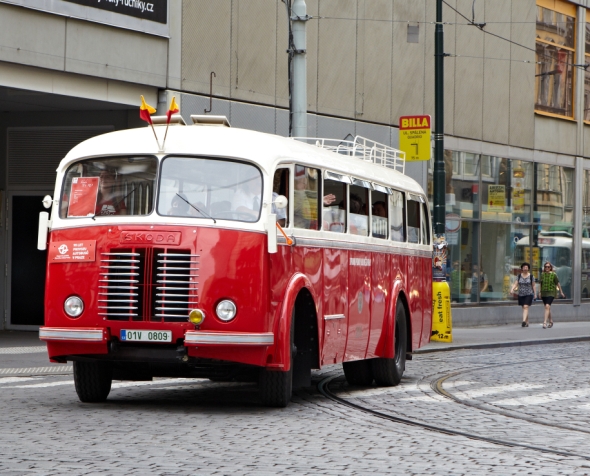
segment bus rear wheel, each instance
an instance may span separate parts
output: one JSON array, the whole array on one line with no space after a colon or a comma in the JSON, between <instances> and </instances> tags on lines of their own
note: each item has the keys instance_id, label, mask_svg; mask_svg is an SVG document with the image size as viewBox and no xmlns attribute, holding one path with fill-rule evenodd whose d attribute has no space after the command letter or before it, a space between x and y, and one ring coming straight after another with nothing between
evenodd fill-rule
<instances>
[{"instance_id":1,"label":"bus rear wheel","mask_svg":"<svg viewBox=\"0 0 590 476\"><path fill-rule=\"evenodd\" d=\"M373 373L370 360L357 360L359 361L344 362L342 364L346 380L349 385L364 386L370 386L373 381Z\"/></svg>"},{"instance_id":2,"label":"bus rear wheel","mask_svg":"<svg viewBox=\"0 0 590 476\"><path fill-rule=\"evenodd\" d=\"M80 401L86 403L95 403L105 401L110 393L112 381L112 368L109 364L102 362L82 362L74 361L73 368L75 388Z\"/></svg>"},{"instance_id":3,"label":"bus rear wheel","mask_svg":"<svg viewBox=\"0 0 590 476\"><path fill-rule=\"evenodd\" d=\"M405 368L407 345L406 314L403 304L398 300L395 317L395 336L394 347L395 351L394 358L379 358L371 360L373 374L375 378L376 383L381 386L395 386L399 384L403 375Z\"/></svg>"}]
</instances>

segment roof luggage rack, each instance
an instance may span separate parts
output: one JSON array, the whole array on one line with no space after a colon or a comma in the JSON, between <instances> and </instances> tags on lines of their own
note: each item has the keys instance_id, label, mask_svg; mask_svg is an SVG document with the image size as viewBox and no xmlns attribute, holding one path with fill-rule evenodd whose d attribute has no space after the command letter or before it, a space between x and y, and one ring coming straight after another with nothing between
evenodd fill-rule
<instances>
[{"instance_id":1,"label":"roof luggage rack","mask_svg":"<svg viewBox=\"0 0 590 476\"><path fill-rule=\"evenodd\" d=\"M405 173L405 152L380 143L375 142L361 136L355 136L353 141L333 139L304 137L294 137L293 139L301 141L340 154L358 158L364 161L396 170L402 173Z\"/></svg>"}]
</instances>

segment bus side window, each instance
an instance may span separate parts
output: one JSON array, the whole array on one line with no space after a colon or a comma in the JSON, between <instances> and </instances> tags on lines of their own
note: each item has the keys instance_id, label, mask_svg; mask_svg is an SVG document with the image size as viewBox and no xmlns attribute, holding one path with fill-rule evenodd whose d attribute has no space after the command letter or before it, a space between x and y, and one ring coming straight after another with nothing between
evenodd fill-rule
<instances>
[{"instance_id":1,"label":"bus side window","mask_svg":"<svg viewBox=\"0 0 590 476\"><path fill-rule=\"evenodd\" d=\"M390 200L391 206L391 240L399 242L406 242L405 233L405 228L404 224L405 218L405 198L403 193L395 190L392 193Z\"/></svg>"},{"instance_id":2,"label":"bus side window","mask_svg":"<svg viewBox=\"0 0 590 476\"><path fill-rule=\"evenodd\" d=\"M272 197L273 203L277 196L282 195L288 198L289 196L289 168L280 168L275 171L273 182L273 186ZM273 204L271 208L273 214L276 214L277 218L277 223L283 227L288 227L288 222L290 203L288 203L287 208L279 209Z\"/></svg>"},{"instance_id":3,"label":"bus side window","mask_svg":"<svg viewBox=\"0 0 590 476\"><path fill-rule=\"evenodd\" d=\"M319 206L318 198L319 192L319 179L321 176L319 170L298 165L294 166L294 202L293 206L294 214L294 226L298 228L314 230L319 230L318 210Z\"/></svg>"},{"instance_id":4,"label":"bus side window","mask_svg":"<svg viewBox=\"0 0 590 476\"><path fill-rule=\"evenodd\" d=\"M371 221L372 225L372 235L373 237L386 239L388 232L388 194L378 191L371 191L371 202L372 204L371 209L372 217Z\"/></svg>"},{"instance_id":5,"label":"bus side window","mask_svg":"<svg viewBox=\"0 0 590 476\"><path fill-rule=\"evenodd\" d=\"M349 233L361 236L368 236L369 225L368 218L368 205L367 207L369 191L368 188L358 185L349 185Z\"/></svg>"},{"instance_id":6,"label":"bus side window","mask_svg":"<svg viewBox=\"0 0 590 476\"><path fill-rule=\"evenodd\" d=\"M421 232L422 240L422 244L430 245L431 241L430 234L430 228L428 219L429 215L427 205L426 203L422 203L421 224L422 231Z\"/></svg>"},{"instance_id":7,"label":"bus side window","mask_svg":"<svg viewBox=\"0 0 590 476\"><path fill-rule=\"evenodd\" d=\"M413 243L420 243L420 202L408 198L407 205L407 214L408 236L408 242Z\"/></svg>"},{"instance_id":8,"label":"bus side window","mask_svg":"<svg viewBox=\"0 0 590 476\"><path fill-rule=\"evenodd\" d=\"M347 185L340 181L325 179L324 184L323 214L322 221L323 230L340 233L346 232L346 201Z\"/></svg>"}]
</instances>

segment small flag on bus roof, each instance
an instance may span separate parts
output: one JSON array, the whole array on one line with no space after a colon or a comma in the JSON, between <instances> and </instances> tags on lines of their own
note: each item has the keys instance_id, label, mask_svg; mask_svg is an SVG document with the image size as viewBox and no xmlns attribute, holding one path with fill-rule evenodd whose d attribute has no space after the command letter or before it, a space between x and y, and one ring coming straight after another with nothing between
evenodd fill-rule
<instances>
[{"instance_id":1,"label":"small flag on bus roof","mask_svg":"<svg viewBox=\"0 0 590 476\"><path fill-rule=\"evenodd\" d=\"M167 112L167 124L169 124L171 120L172 115L178 113L179 111L179 107L175 100L175 98L173 95L169 110Z\"/></svg>"},{"instance_id":2,"label":"small flag on bus roof","mask_svg":"<svg viewBox=\"0 0 590 476\"><path fill-rule=\"evenodd\" d=\"M152 125L151 114L155 114L156 110L156 109L146 103L144 98L142 94L141 97L141 101L142 103L140 107L140 118Z\"/></svg>"}]
</instances>

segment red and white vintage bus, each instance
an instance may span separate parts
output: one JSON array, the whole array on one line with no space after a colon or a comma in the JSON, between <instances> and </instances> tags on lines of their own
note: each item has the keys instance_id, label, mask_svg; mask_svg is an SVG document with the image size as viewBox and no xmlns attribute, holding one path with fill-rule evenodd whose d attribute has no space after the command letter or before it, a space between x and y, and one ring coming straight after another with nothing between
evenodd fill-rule
<instances>
[{"instance_id":1,"label":"red and white vintage bus","mask_svg":"<svg viewBox=\"0 0 590 476\"><path fill-rule=\"evenodd\" d=\"M83 403L106 400L113 380L150 380L154 377L176 377L257 380L264 405L287 406L293 388L311 384L311 370L341 362L349 384L398 385L412 352L430 341L432 290L430 216L424 192L416 182L403 174L403 153L358 137L353 142L293 139L230 127L225 118L193 116L194 125L188 126L176 115L162 151L149 128L112 132L85 141L71 150L58 167L54 199L46 197L52 220L40 219L40 248L48 247L45 302L45 325L39 330L52 362L73 361L76 392ZM165 135L162 126L154 127L159 136Z\"/></svg>"}]
</instances>

